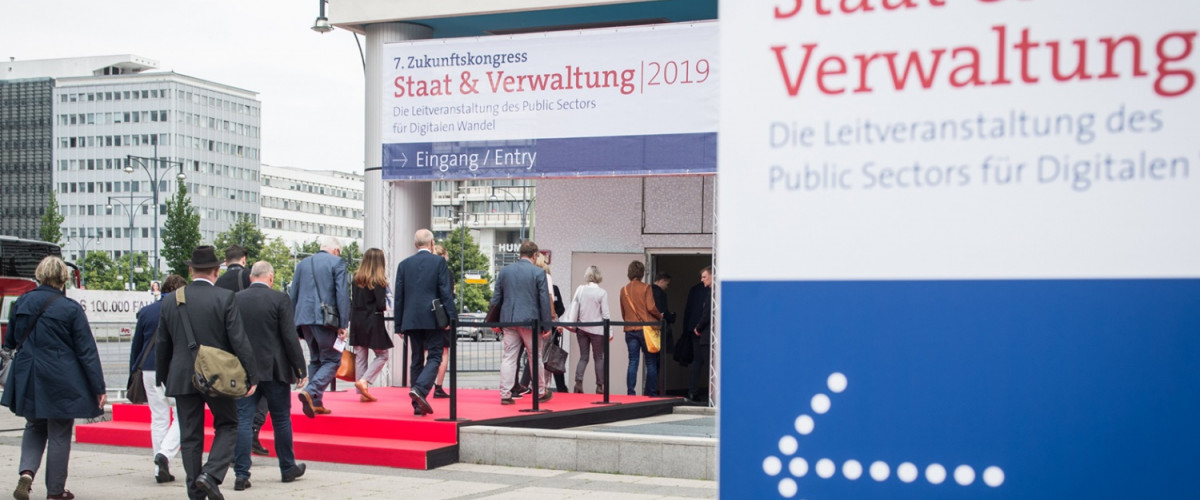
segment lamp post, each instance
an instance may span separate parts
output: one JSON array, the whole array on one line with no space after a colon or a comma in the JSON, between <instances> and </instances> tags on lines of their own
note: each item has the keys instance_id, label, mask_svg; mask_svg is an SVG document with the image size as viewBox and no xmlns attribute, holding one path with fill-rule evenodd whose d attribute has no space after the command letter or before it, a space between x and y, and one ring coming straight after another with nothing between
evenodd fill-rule
<instances>
[{"instance_id":1,"label":"lamp post","mask_svg":"<svg viewBox=\"0 0 1200 500\"><path fill-rule=\"evenodd\" d=\"M526 190L529 187L527 183L519 186L491 186L492 191L491 200L497 200L495 194L498 190L503 193L506 199L513 199L513 201L518 201L507 190L513 187L520 187L522 190L522 198L519 200L522 204L521 215L521 225L519 233L519 239L523 242L526 237L526 227L527 213L532 201L528 198Z\"/></svg>"},{"instance_id":2,"label":"lamp post","mask_svg":"<svg viewBox=\"0 0 1200 500\"><path fill-rule=\"evenodd\" d=\"M129 275L128 282L130 291L134 290L134 209L143 206L148 202L152 201L152 197L138 197L143 200L136 206L133 205L134 197L130 189L129 203L126 203L118 197L109 196L106 208L110 211L114 209L114 203L124 207L129 216L129 236L130 240L129 261Z\"/></svg>"},{"instance_id":3,"label":"lamp post","mask_svg":"<svg viewBox=\"0 0 1200 500\"><path fill-rule=\"evenodd\" d=\"M159 261L158 243L161 233L158 216L159 212L159 184L163 179L162 175L170 170L170 165L175 165L178 170L175 178L179 181L186 180L186 175L183 171L183 162L159 159L157 151L157 136L154 136L154 157L145 157L133 155L127 155L127 162L123 169L127 173L132 174L135 170L131 162L136 161L146 173L150 179L154 206L154 233L152 237L154 241L154 257L152 266L154 270L154 280L160 280L159 272L160 268ZM154 171L150 170L146 162L154 162ZM160 173L160 166L165 163L168 168Z\"/></svg>"},{"instance_id":4,"label":"lamp post","mask_svg":"<svg viewBox=\"0 0 1200 500\"><path fill-rule=\"evenodd\" d=\"M80 249L80 256L79 260L80 268L80 284L81 288L86 287L86 262L87 248L88 244L93 243L99 244L100 240L96 238L85 237L78 240ZM70 244L72 240L68 237L68 244Z\"/></svg>"}]
</instances>

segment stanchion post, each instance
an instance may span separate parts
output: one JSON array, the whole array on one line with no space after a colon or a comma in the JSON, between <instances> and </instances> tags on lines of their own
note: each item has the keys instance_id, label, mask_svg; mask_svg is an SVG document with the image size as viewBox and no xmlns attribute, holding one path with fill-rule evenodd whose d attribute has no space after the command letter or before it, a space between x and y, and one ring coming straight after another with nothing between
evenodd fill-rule
<instances>
[{"instance_id":1,"label":"stanchion post","mask_svg":"<svg viewBox=\"0 0 1200 500\"><path fill-rule=\"evenodd\" d=\"M470 419L457 419L457 332L459 326L457 317L450 322L450 331L452 332L450 345L448 346L450 386L449 417L444 419L436 419L439 421L467 421Z\"/></svg>"},{"instance_id":2,"label":"stanchion post","mask_svg":"<svg viewBox=\"0 0 1200 500\"><path fill-rule=\"evenodd\" d=\"M539 347L541 342L540 319L535 318L531 323L532 330L531 335L531 349L532 357L530 361L530 367L532 383L532 389L531 396L533 400L532 409L519 410L522 412L532 412L537 413L550 411L539 409L539 395L541 383L541 379L540 375L544 371L539 369Z\"/></svg>"},{"instance_id":3,"label":"stanchion post","mask_svg":"<svg viewBox=\"0 0 1200 500\"><path fill-rule=\"evenodd\" d=\"M665 397L665 357L667 341L667 322L665 316L660 321L660 346L658 354L658 367L657 374L658 378L657 385L657 397Z\"/></svg>"},{"instance_id":4,"label":"stanchion post","mask_svg":"<svg viewBox=\"0 0 1200 500\"><path fill-rule=\"evenodd\" d=\"M603 334L607 341L603 343L604 347L603 376L605 380L604 385L603 400L594 402L591 404L621 404L610 402L611 379L610 374L610 365L611 325L611 320L607 318L603 320Z\"/></svg>"},{"instance_id":5,"label":"stanchion post","mask_svg":"<svg viewBox=\"0 0 1200 500\"><path fill-rule=\"evenodd\" d=\"M408 376L409 378L409 356L408 335L402 335L402 357L401 361L402 365L402 387L409 387Z\"/></svg>"}]
</instances>

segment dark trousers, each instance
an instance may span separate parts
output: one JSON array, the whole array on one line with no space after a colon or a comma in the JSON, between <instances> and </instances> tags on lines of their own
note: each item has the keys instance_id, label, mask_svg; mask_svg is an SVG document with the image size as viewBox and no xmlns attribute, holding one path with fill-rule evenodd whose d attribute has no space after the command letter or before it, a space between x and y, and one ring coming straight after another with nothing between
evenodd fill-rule
<instances>
[{"instance_id":1,"label":"dark trousers","mask_svg":"<svg viewBox=\"0 0 1200 500\"><path fill-rule=\"evenodd\" d=\"M237 436L237 410L235 400L221 397L212 397L196 394L175 396L179 417L181 440L181 457L186 474L186 482L190 498L205 498L205 493L194 485L195 478L202 472L208 474L218 485L222 482L233 459ZM207 462L202 463L204 443L205 404L213 416L213 423L215 432Z\"/></svg>"},{"instance_id":2,"label":"dark trousers","mask_svg":"<svg viewBox=\"0 0 1200 500\"><path fill-rule=\"evenodd\" d=\"M701 337L693 335L692 337L694 357L691 367L691 376L689 394L690 398L697 401L706 399L708 394L707 390L708 374L710 359L710 344L702 343ZM705 390L701 393L701 389Z\"/></svg>"},{"instance_id":3,"label":"dark trousers","mask_svg":"<svg viewBox=\"0 0 1200 500\"><path fill-rule=\"evenodd\" d=\"M291 404L290 384L279 381L260 381L253 395L237 400L238 421L234 468L236 477L243 478L250 477L251 460L250 451L253 438L254 416L261 401L266 401L274 429L274 446L279 463L281 474L286 473L295 466L292 429L290 416Z\"/></svg>"},{"instance_id":4,"label":"dark trousers","mask_svg":"<svg viewBox=\"0 0 1200 500\"><path fill-rule=\"evenodd\" d=\"M645 357L645 377L643 387L643 396L658 396L658 375L659 353L650 353L646 348L643 330L627 331L625 337L629 355L629 364L627 370L627 395L635 395L635 391L638 372L639 357Z\"/></svg>"},{"instance_id":5,"label":"dark trousers","mask_svg":"<svg viewBox=\"0 0 1200 500\"><path fill-rule=\"evenodd\" d=\"M444 339L443 331L437 330L414 330L405 333L412 349L412 356L410 367L411 390L424 397L429 395L436 377L437 371L443 357Z\"/></svg>"},{"instance_id":6,"label":"dark trousers","mask_svg":"<svg viewBox=\"0 0 1200 500\"><path fill-rule=\"evenodd\" d=\"M308 384L304 389L312 398L314 406L323 407L323 394L334 378L341 359L341 352L333 348L337 335L338 330L320 325L304 325L300 327L308 344L310 359L308 368L309 380Z\"/></svg>"},{"instance_id":7,"label":"dark trousers","mask_svg":"<svg viewBox=\"0 0 1200 500\"><path fill-rule=\"evenodd\" d=\"M45 482L48 495L61 495L64 491L68 473L68 466L71 447L71 438L74 419L35 419L28 416L21 444L21 451L18 472L29 471L36 475L45 450L46 454Z\"/></svg>"}]
</instances>

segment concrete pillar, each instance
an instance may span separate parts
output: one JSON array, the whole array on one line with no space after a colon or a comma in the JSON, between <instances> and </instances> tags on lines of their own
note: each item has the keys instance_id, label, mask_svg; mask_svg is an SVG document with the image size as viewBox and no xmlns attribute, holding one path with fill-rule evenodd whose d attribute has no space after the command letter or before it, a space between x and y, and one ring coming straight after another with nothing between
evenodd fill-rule
<instances>
[{"instance_id":1,"label":"concrete pillar","mask_svg":"<svg viewBox=\"0 0 1200 500\"><path fill-rule=\"evenodd\" d=\"M364 248L378 247L384 250L390 269L394 269L399 261L413 253L412 237L418 229L429 227L431 220L431 185L427 182L383 182L382 177L382 139L383 99L387 82L383 76L387 69L381 55L384 44L432 37L432 29L426 26L406 23L381 23L366 26L365 126L365 211ZM397 348L389 361L392 386L400 385L405 367L401 361L401 350Z\"/></svg>"}]
</instances>

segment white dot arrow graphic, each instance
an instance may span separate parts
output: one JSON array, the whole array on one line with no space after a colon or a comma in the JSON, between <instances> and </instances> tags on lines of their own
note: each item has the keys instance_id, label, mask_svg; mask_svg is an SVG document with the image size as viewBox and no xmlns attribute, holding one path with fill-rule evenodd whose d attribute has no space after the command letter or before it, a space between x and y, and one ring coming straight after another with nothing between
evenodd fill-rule
<instances>
[{"instance_id":1,"label":"white dot arrow graphic","mask_svg":"<svg viewBox=\"0 0 1200 500\"><path fill-rule=\"evenodd\" d=\"M810 460L796 455L799 450L799 441L795 435L788 434L781 437L778 442L778 455L768 455L763 462L763 470L769 477L779 477L778 490L782 498L792 498L798 494L797 478L806 477L810 472L822 479L831 479L838 473L838 465L830 458L818 458L812 464L810 471ZM904 483L914 483L921 474L919 467L911 462L902 462L895 466L895 478ZM930 484L939 485L947 480L948 470L940 463L930 463L925 466L924 477ZM892 466L883 461L873 461L866 470L873 481L882 482L889 480L892 475ZM961 486L971 486L976 480L975 468L964 464L953 468L953 481ZM851 459L841 463L841 474L844 479L852 481L860 479L864 471L863 462ZM1000 487L1005 479L1003 469L993 465L982 470L982 482L990 487ZM819 392L811 398L810 405L813 414L823 415L830 411L832 404L831 396ZM800 436L810 435L815 429L816 421L810 414L801 414L794 421L795 432ZM838 371L828 376L827 385L832 394L839 394L846 390L848 383L847 377Z\"/></svg>"}]
</instances>

